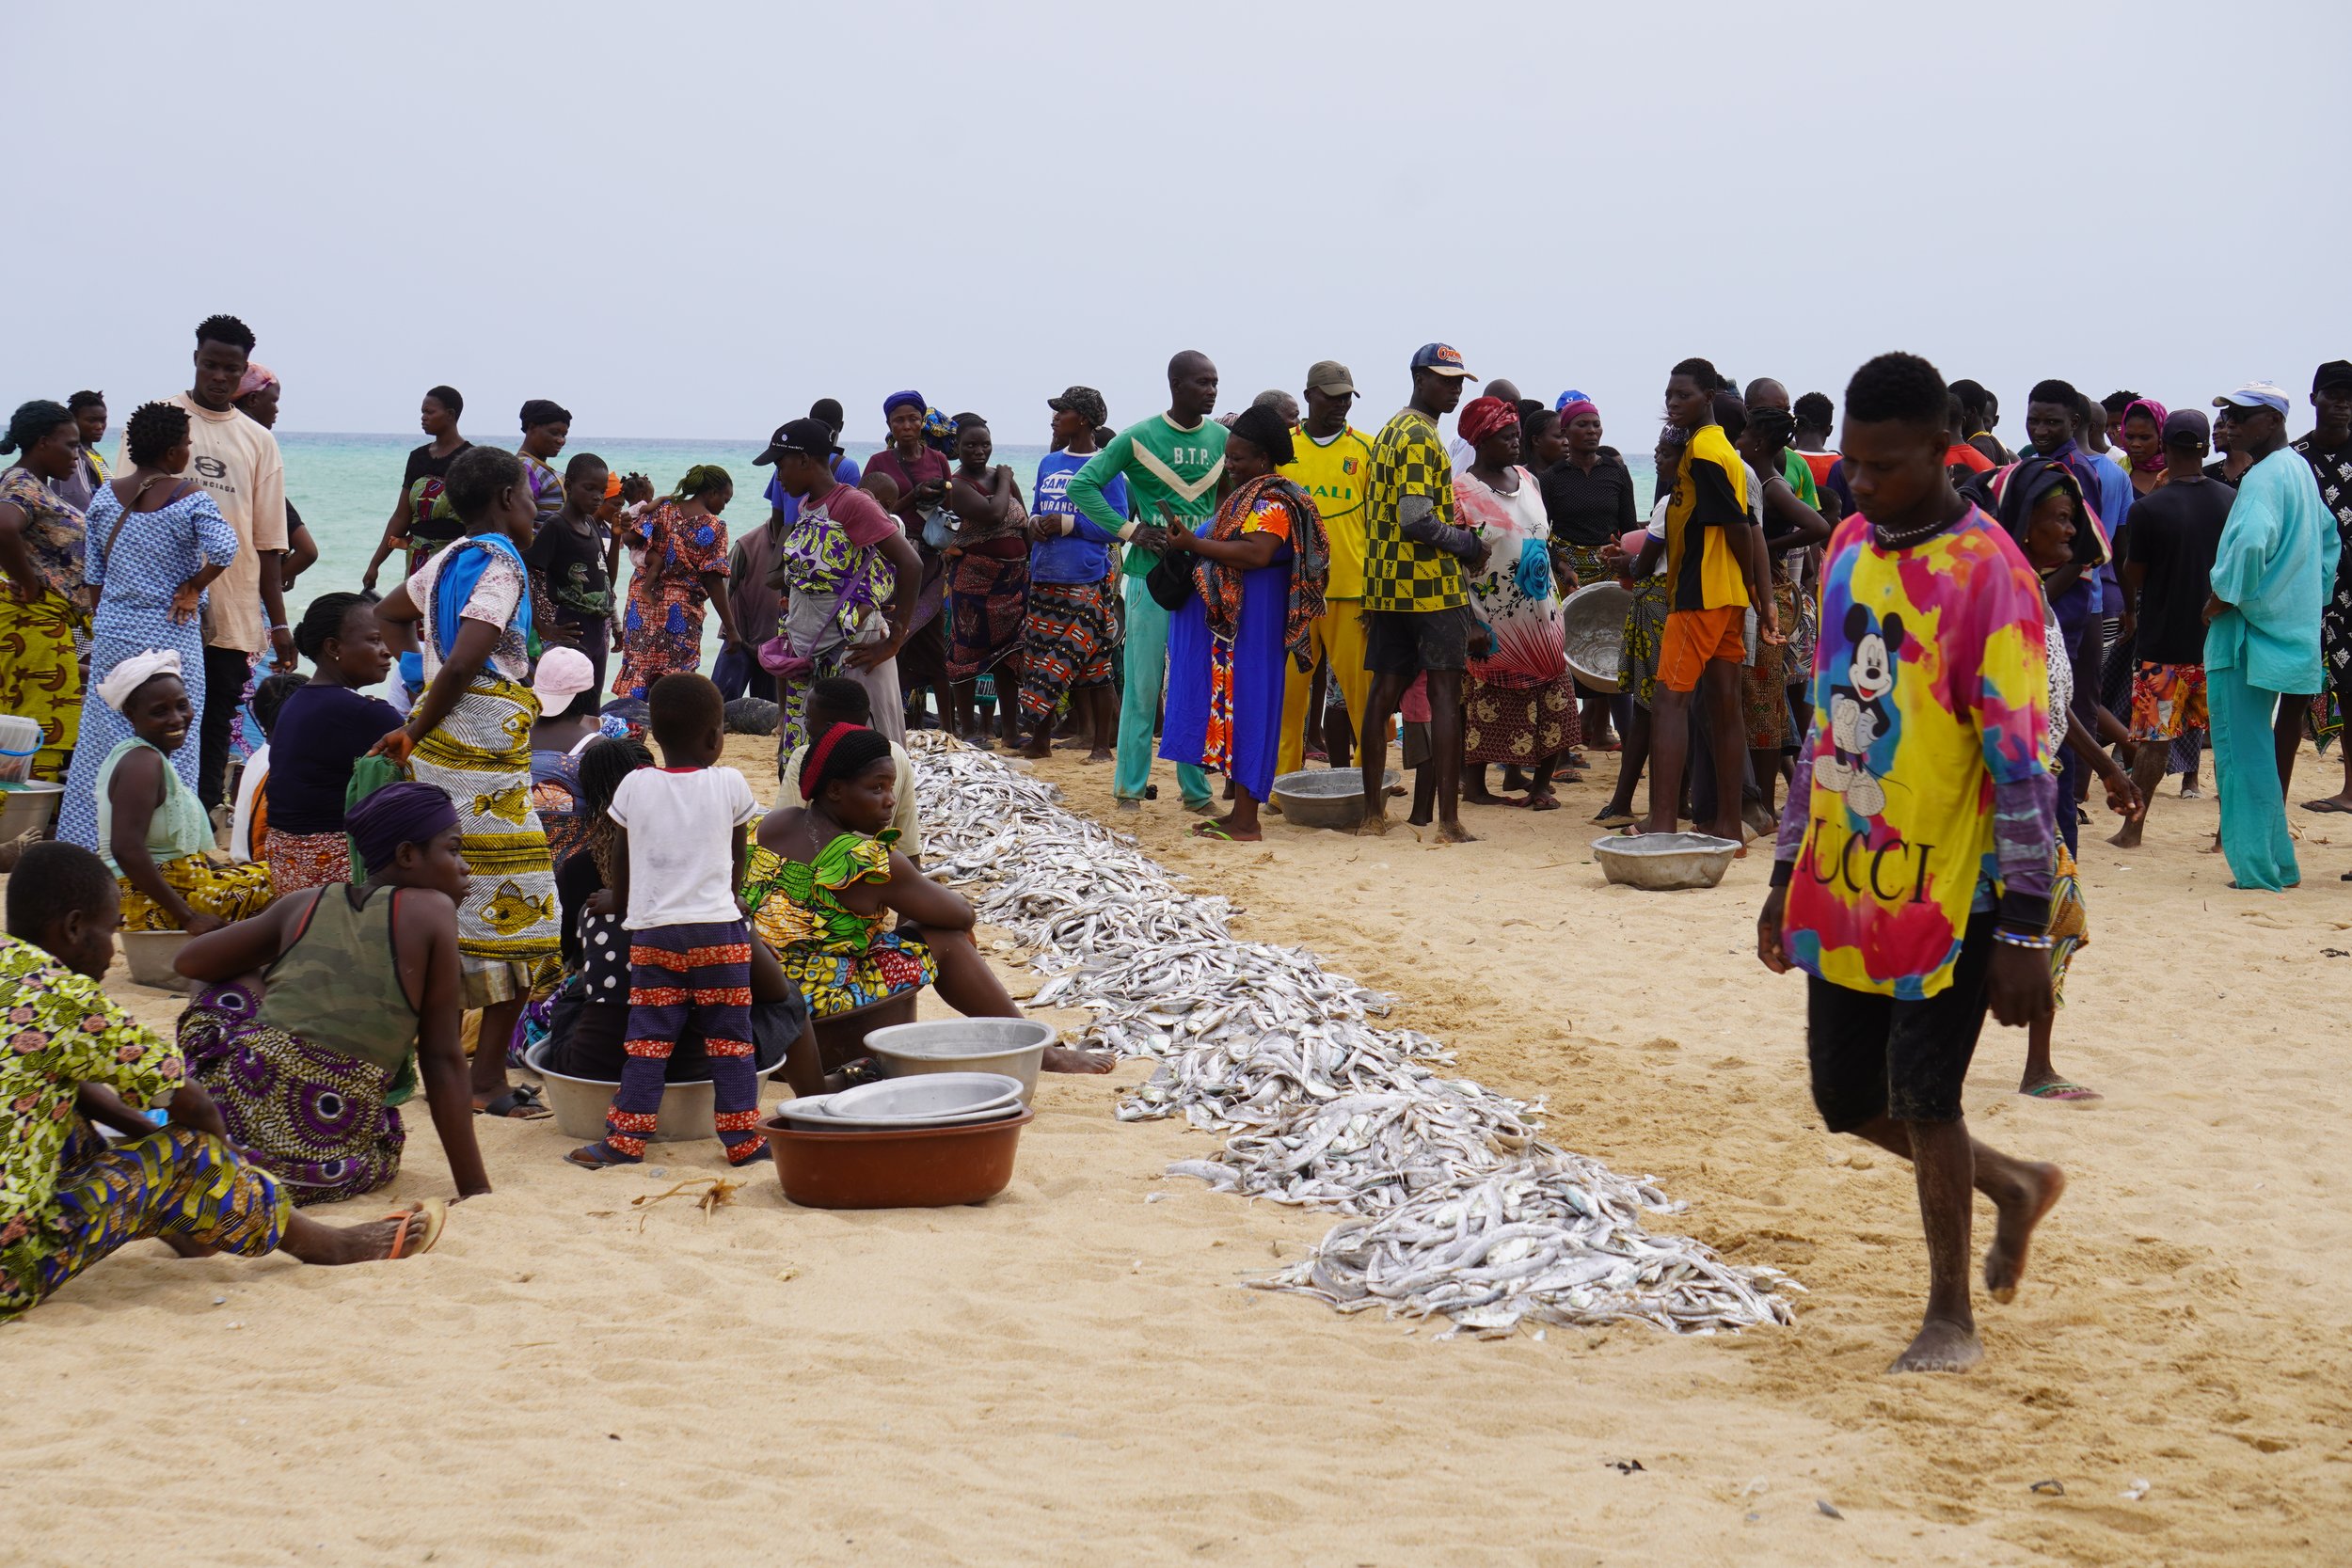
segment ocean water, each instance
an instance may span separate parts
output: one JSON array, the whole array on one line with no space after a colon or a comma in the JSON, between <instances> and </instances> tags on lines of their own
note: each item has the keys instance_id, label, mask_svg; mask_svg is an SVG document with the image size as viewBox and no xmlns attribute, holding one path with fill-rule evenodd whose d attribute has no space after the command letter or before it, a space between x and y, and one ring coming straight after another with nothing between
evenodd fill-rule
<instances>
[{"instance_id":1,"label":"ocean water","mask_svg":"<svg viewBox=\"0 0 2352 1568\"><path fill-rule=\"evenodd\" d=\"M327 592L355 590L397 500L407 453L423 439L421 434L384 435L279 432L288 497L319 546L320 561L296 583L289 616L297 620L309 600ZM716 464L727 469L737 485L734 499L723 516L732 537L767 520L770 507L762 493L772 472L752 461L766 446L765 439L662 440L574 436L554 464L560 471L569 457L587 451L602 457L616 471L644 473L664 494L696 464ZM1045 447L999 445L994 459L1012 467L1027 495ZM706 617L705 673L718 647L716 617ZM402 557L389 559L378 579L379 590L390 589ZM877 449L873 444L844 443L849 455L862 462Z\"/></svg>"}]
</instances>

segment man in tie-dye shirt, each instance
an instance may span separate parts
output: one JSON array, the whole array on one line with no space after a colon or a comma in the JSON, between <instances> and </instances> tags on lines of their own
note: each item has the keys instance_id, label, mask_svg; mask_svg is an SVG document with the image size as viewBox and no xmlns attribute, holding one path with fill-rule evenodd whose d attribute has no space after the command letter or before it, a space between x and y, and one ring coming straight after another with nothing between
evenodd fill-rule
<instances>
[{"instance_id":1,"label":"man in tie-dye shirt","mask_svg":"<svg viewBox=\"0 0 2352 1568\"><path fill-rule=\"evenodd\" d=\"M1862 367L1848 388L1843 427L1844 473L1858 508L1829 544L1812 692L1814 716L1781 825L1771 893L1758 921L1759 957L1776 974L1797 966L1808 972L1808 1055L1815 1103L1831 1132L1853 1133L1914 1163L1931 1269L1924 1325L1891 1370L1962 1370L1979 1361L1969 1279L1971 1185L1996 1204L2000 1221L1983 1269L1995 1301L2013 1296L2033 1228L2065 1185L2058 1166L2016 1161L1969 1138L1960 1095L1988 1006L2003 1025L2027 1025L2053 1010L2048 927L2057 791L2043 761L2049 705L2041 582L2005 531L1956 493L1944 467L1947 388L1932 366L1912 355L1888 354Z\"/></svg>"}]
</instances>

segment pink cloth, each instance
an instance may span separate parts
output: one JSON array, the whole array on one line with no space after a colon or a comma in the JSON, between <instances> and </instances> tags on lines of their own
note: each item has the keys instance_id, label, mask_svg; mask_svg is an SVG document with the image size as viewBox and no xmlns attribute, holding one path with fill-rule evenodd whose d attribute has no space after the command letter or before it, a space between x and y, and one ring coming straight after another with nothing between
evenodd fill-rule
<instances>
[{"instance_id":1,"label":"pink cloth","mask_svg":"<svg viewBox=\"0 0 2352 1568\"><path fill-rule=\"evenodd\" d=\"M842 483L819 502L832 519L842 526L850 542L860 547L871 547L899 530L896 519L868 492Z\"/></svg>"},{"instance_id":2,"label":"pink cloth","mask_svg":"<svg viewBox=\"0 0 2352 1568\"><path fill-rule=\"evenodd\" d=\"M1400 718L1406 722L1429 723L1433 720L1427 688L1427 676L1424 673L1416 676L1402 698L1400 705Z\"/></svg>"}]
</instances>

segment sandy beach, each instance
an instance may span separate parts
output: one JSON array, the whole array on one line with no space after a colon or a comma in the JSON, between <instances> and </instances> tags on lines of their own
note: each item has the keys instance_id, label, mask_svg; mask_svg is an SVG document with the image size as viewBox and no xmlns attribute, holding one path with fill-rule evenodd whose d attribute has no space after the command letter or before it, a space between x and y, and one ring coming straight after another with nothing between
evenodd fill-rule
<instances>
[{"instance_id":1,"label":"sandy beach","mask_svg":"<svg viewBox=\"0 0 2352 1568\"><path fill-rule=\"evenodd\" d=\"M764 1167L717 1211L637 1200L722 1170L716 1144L659 1147L648 1168L587 1174L565 1165L554 1124L481 1123L496 1193L460 1206L424 1260L325 1271L277 1259L185 1261L138 1243L0 1334L11 1564L517 1563L750 1555L793 1562L1407 1564L2308 1563L2339 1559L2352 1505L2352 1102L2334 1004L2352 976L2352 830L2303 813L2305 888L2285 897L2228 893L2211 803L2159 799L2144 848L2114 851L2102 811L2080 860L2094 933L2070 977L2057 1061L2108 1099L2080 1110L2017 1097L2022 1032L1987 1029L1966 1104L1979 1136L2070 1172L2014 1305L1978 1304L1988 1360L1966 1377L1882 1376L1914 1327L1927 1273L1908 1169L1821 1132L1805 1091L1801 980L1768 976L1752 955L1765 847L1711 891L1653 895L1605 886L1586 847L1613 756L1554 814L1471 810L1481 846L1444 849L1401 827L1381 842L1269 824L1263 846L1193 842L1170 781L1135 827L1147 851L1246 908L1237 933L1313 947L1328 966L1400 996L1398 1019L1453 1043L1466 1075L1549 1103L1549 1135L1690 1201L1674 1227L1804 1283L1794 1328L1681 1339L1636 1327L1484 1342L1238 1287L1318 1240L1329 1218L1215 1194L1161 1169L1211 1145L1173 1124L1115 1122L1115 1100L1151 1069L1045 1082L1011 1190L980 1209L839 1214L791 1208ZM398 1182L342 1218L451 1189L421 1101ZM1041 767L1082 811L1108 813L1108 773L1063 752ZM116 970L109 987L161 1029L178 1006ZM767 742L738 737L728 758L772 794ZM1040 980L998 951L1018 995ZM2336 769L2306 752L2299 786Z\"/></svg>"}]
</instances>

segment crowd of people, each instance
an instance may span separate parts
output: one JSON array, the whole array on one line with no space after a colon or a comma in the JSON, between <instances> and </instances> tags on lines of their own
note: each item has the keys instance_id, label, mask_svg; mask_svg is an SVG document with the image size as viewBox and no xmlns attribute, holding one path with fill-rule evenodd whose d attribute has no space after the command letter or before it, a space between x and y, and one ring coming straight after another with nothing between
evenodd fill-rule
<instances>
[{"instance_id":1,"label":"crowd of people","mask_svg":"<svg viewBox=\"0 0 2352 1568\"><path fill-rule=\"evenodd\" d=\"M1089 385L1045 399L1053 449L1029 475L997 463L989 421L903 390L883 401L889 440L861 466L844 452L842 405L820 398L758 451L769 515L730 541L731 473L699 464L668 489L567 449L572 415L543 398L523 404L515 451L467 441L458 390L434 387L381 540L359 580L287 608L318 552L286 496L274 426L281 388L241 321L199 324L189 390L136 406L110 460L103 394L24 403L9 420L0 494L0 707L40 731L2 764L63 789L52 837L15 846L0 969L12 1050L0 1055L0 1317L133 1237L328 1262L414 1254L439 1233L438 1205L335 1230L297 1210L381 1189L400 1165L403 1101L421 1085L460 1198L489 1190L472 1118L548 1115L516 1063L614 1085L604 1137L566 1156L587 1169L642 1162L666 1081L707 1076L728 1162L757 1159L757 1080L778 1070L803 1094L856 1080L865 1031L909 1017L923 987L966 1015L1017 1013L973 943L971 906L923 873L906 731L921 724L1041 758L1058 742L1106 767L1113 810L1142 811L1165 759L1203 839L1261 839L1281 776L1317 763L1359 772L1367 834L1390 831L1390 745L1413 774L1410 821L1468 845L1463 805L1559 811L1557 784L1616 753L1604 828L1775 840L1759 956L1809 973L1810 1068L1823 1120L1915 1161L1934 1274L1927 1323L1899 1367L1959 1367L1976 1354L1965 1261L1971 1184L2001 1211L1985 1283L2004 1298L2063 1176L1970 1142L1958 1096L1984 1014L2030 1028L2023 1094L2096 1100L2052 1063L2054 1003L2089 921L2073 863L2094 777L2128 847L2168 774L2195 796L2209 749L2233 885L2278 892L2301 879L2286 801L2298 743L2336 739L2352 669L2352 588L2336 572L2352 520L2352 362L2319 367L2301 438L2285 390L2252 381L2191 409L2043 380L2027 394L2023 454L2001 442L1995 396L1903 354L1870 360L1836 403L1687 357L1670 369L1647 495L1584 392L1529 399L1436 341L1410 355L1407 403L1367 435L1350 369L1328 359L1220 420L1217 367L1195 350L1168 361L1167 408L1119 429ZM195 988L170 1043L137 1026L98 988L115 931L186 933L175 962ZM775 731L781 793L764 804L722 752L740 698ZM1056 1048L1049 1069L1100 1072L1106 1058ZM2306 809L2352 812L2352 755L2341 789Z\"/></svg>"}]
</instances>

